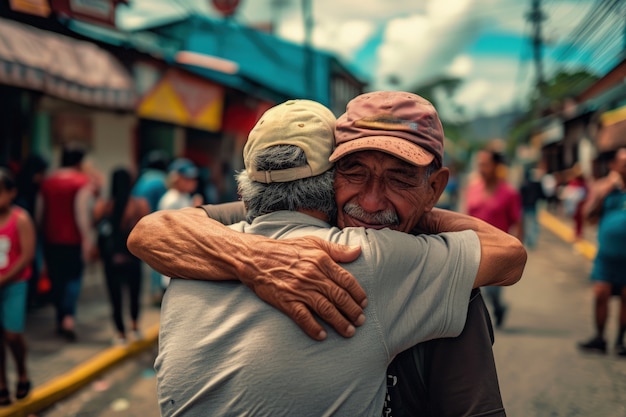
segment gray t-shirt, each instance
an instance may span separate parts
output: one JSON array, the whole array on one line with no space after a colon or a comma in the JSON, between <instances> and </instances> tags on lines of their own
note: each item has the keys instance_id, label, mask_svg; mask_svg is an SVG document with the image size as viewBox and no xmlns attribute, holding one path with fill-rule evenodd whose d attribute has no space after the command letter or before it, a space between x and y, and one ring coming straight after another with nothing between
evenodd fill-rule
<instances>
[{"instance_id":1,"label":"gray t-shirt","mask_svg":"<svg viewBox=\"0 0 626 417\"><path fill-rule=\"evenodd\" d=\"M279 239L312 235L337 243L362 246L362 254L356 261L344 265L359 281L369 296L365 322L352 338L343 338L331 330L326 341L320 342L310 339L287 317L261 300L245 285L234 281L211 282L172 280L163 300L158 355L155 363L159 402L163 416L380 416L386 389L386 368L396 354L420 342L434 338L458 336L464 326L469 298L480 260L480 244L474 231L414 236L385 229L380 231L357 228L338 229L302 213L282 211L259 217L251 225L244 222L229 226L236 230Z\"/></svg>"}]
</instances>

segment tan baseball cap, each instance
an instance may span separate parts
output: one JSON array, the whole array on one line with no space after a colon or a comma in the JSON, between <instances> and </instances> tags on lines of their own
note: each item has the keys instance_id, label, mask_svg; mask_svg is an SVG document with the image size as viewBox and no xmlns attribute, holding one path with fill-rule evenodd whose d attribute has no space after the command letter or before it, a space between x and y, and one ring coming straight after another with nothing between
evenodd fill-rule
<instances>
[{"instance_id":1,"label":"tan baseball cap","mask_svg":"<svg viewBox=\"0 0 626 417\"><path fill-rule=\"evenodd\" d=\"M337 119L335 131L336 148L329 160L334 162L346 155L357 151L372 150L386 152L414 165L423 166L430 164L434 160L438 160L440 167L443 160L444 138L443 128L434 106L424 98L408 92L388 91L378 91L360 95L349 102L345 113Z\"/></svg>"},{"instance_id":2,"label":"tan baseball cap","mask_svg":"<svg viewBox=\"0 0 626 417\"><path fill-rule=\"evenodd\" d=\"M328 159L334 148L334 130L336 119L333 113L323 105L317 102L301 99L303 100L290 100L271 108L264 113L249 134L248 139L244 147L243 154L246 171L251 180L263 183L287 182L319 175L331 169L333 165ZM254 163L254 157L256 153L269 147L277 145L296 145L304 151L308 162L307 166L282 170L264 171L258 170Z\"/></svg>"}]
</instances>

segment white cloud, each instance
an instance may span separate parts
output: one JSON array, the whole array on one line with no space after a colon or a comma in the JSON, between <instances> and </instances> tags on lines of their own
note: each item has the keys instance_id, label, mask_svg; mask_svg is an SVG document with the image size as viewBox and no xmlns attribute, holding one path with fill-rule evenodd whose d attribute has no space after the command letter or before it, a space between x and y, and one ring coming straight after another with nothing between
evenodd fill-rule
<instances>
[{"instance_id":1,"label":"white cloud","mask_svg":"<svg viewBox=\"0 0 626 417\"><path fill-rule=\"evenodd\" d=\"M310 0L314 22L313 43L318 48L331 51L350 64L363 53L365 45L371 45L372 39L382 34L381 42L377 50L371 50L376 57L366 62L374 65L364 73L372 74L371 87L379 89L406 89L442 76L458 77L464 80L454 97L444 99L449 108L464 107L468 114L492 113L516 103L524 103L534 72L528 61L520 68L520 53L516 52L504 57L495 55L468 55L467 48L485 31L512 36L530 36L530 24L526 18L531 6L530 1L512 0L390 0L383 1L345 0ZM275 23L277 35L295 42L302 42L304 38L302 0L243 0L234 19L242 24ZM542 25L547 39L562 42L587 14L592 1L557 0L541 4L548 17ZM163 0L133 0L132 6L140 11L132 22L138 22L142 17L178 13L181 4L200 13L217 15L209 0L186 0L174 2ZM550 57L546 56L546 66L550 65ZM390 83L392 76L400 83ZM525 58L530 58L530 45ZM454 113L445 109L441 112Z\"/></svg>"},{"instance_id":2,"label":"white cloud","mask_svg":"<svg viewBox=\"0 0 626 417\"><path fill-rule=\"evenodd\" d=\"M464 15L476 5L474 0L455 0L453 6L447 2L431 2L425 14L393 19L388 22L383 41L378 53L378 66L375 83L376 88L409 88L438 77L447 75L457 55L461 54L470 42L474 41L480 30L480 19L464 19ZM388 82L392 74L401 80L396 86Z\"/></svg>"},{"instance_id":3,"label":"white cloud","mask_svg":"<svg viewBox=\"0 0 626 417\"><path fill-rule=\"evenodd\" d=\"M480 114L493 114L503 110L510 110L514 105L528 102L527 96L534 74L530 71L520 71L519 63L512 59L501 59L495 58L476 59L472 60L472 70L468 75L464 84L460 86L453 100L455 104L464 108L468 116Z\"/></svg>"},{"instance_id":4,"label":"white cloud","mask_svg":"<svg viewBox=\"0 0 626 417\"><path fill-rule=\"evenodd\" d=\"M466 54L456 56L449 68L449 74L453 77L462 78L470 74L471 70L472 72L473 64L472 59Z\"/></svg>"},{"instance_id":5,"label":"white cloud","mask_svg":"<svg viewBox=\"0 0 626 417\"><path fill-rule=\"evenodd\" d=\"M366 42L372 37L376 29L375 24L370 21L360 20L350 20L339 24L334 21L321 21L315 27L312 36L312 42L319 49L332 51L347 61L351 61L356 53L362 46ZM304 42L304 32L302 22L293 19L283 23L279 29L279 35L284 38L299 43Z\"/></svg>"}]
</instances>

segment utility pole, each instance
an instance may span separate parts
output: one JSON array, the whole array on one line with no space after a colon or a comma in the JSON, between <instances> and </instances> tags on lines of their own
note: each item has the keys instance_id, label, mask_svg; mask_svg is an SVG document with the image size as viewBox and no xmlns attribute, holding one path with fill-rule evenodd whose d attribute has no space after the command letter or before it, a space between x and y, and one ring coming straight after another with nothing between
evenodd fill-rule
<instances>
[{"instance_id":1,"label":"utility pole","mask_svg":"<svg viewBox=\"0 0 626 417\"><path fill-rule=\"evenodd\" d=\"M533 49L533 54L536 72L536 82L537 94L535 107L536 115L538 116L544 100L543 94L544 96L545 81L543 69L543 48L542 25L543 20L545 20L545 16L541 9L541 0L532 0L531 10L526 17L533 25L533 35L532 39Z\"/></svg>"},{"instance_id":2,"label":"utility pole","mask_svg":"<svg viewBox=\"0 0 626 417\"><path fill-rule=\"evenodd\" d=\"M315 99L315 84L314 79L315 75L313 57L312 41L313 19L311 0L302 0L302 13L304 29L304 40L305 56L304 65L306 88L308 95L310 99Z\"/></svg>"}]
</instances>

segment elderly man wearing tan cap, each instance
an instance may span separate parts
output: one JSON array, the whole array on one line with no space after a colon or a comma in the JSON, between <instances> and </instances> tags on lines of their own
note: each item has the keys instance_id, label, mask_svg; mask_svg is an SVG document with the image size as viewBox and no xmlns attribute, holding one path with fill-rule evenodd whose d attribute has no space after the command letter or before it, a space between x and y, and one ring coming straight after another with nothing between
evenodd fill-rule
<instances>
[{"instance_id":1,"label":"elderly man wearing tan cap","mask_svg":"<svg viewBox=\"0 0 626 417\"><path fill-rule=\"evenodd\" d=\"M128 240L132 251L160 271L177 277L210 280L243 280L260 296L291 316L320 344L296 331L292 323L237 283L173 280L164 304L160 351L156 364L159 375L159 393L163 414L200 415L222 415L382 415L384 406L386 384L386 367L396 355L422 341L444 336L460 314L464 322L472 283L475 288L490 282L503 286L519 280L527 257L521 243L481 221L463 215L432 209L447 181L447 170L441 167L444 134L435 111L427 101L409 93L372 93L353 100L335 128L339 147L332 154L332 129L310 129L312 121L322 119L332 126L335 118L316 114L297 118L317 107L306 101L289 102L267 111L250 134L244 153L246 169L238 179L249 222L222 228L198 209L156 213L143 219ZM338 159L335 186L338 225L347 229L328 228L334 214L326 205L330 164L320 164L319 154L324 162ZM341 335L325 332L314 319L308 307L333 324ZM353 260L360 251L328 242L360 247L361 256L342 270L322 254L328 251L336 261ZM393 231L391 229L446 234L413 236ZM421 370L421 383L428 384L433 376ZM446 385L457 382L446 374ZM417 360L418 352L407 360ZM318 279L327 273L331 279Z\"/></svg>"}]
</instances>

